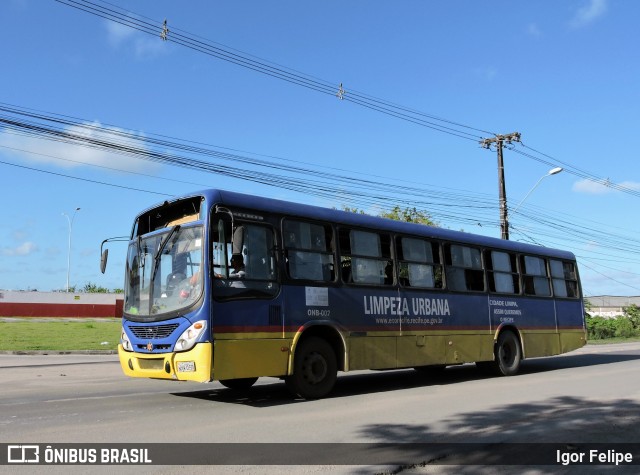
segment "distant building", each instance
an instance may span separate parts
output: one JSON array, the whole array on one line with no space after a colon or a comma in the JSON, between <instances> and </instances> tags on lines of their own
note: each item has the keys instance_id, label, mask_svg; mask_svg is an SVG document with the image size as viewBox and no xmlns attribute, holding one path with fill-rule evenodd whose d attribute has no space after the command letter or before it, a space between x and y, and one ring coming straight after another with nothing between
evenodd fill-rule
<instances>
[{"instance_id":1,"label":"distant building","mask_svg":"<svg viewBox=\"0 0 640 475\"><path fill-rule=\"evenodd\" d=\"M90 293L10 291L0 290L0 317L89 317L98 318L102 317L121 318L123 309L123 294Z\"/></svg>"},{"instance_id":2,"label":"distant building","mask_svg":"<svg viewBox=\"0 0 640 475\"><path fill-rule=\"evenodd\" d=\"M623 315L623 308L634 304L640 307L640 296L592 296L584 298L592 305L588 313L592 316L599 316L613 318Z\"/></svg>"}]
</instances>

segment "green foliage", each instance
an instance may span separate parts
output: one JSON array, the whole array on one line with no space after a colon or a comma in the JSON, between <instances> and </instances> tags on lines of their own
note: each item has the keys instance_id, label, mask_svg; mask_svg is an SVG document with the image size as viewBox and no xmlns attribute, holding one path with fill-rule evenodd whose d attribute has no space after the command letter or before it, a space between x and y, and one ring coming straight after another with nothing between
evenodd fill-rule
<instances>
[{"instance_id":1,"label":"green foliage","mask_svg":"<svg viewBox=\"0 0 640 475\"><path fill-rule=\"evenodd\" d=\"M617 337L628 338L640 335L640 329L634 325L633 320L626 315L615 318L607 318L599 316L587 316L586 319L588 335L588 339L593 340L607 339Z\"/></svg>"},{"instance_id":2,"label":"green foliage","mask_svg":"<svg viewBox=\"0 0 640 475\"><path fill-rule=\"evenodd\" d=\"M395 207L387 211L383 211L378 214L379 217L401 221L426 225L433 226L437 226L437 224L428 213L418 210L415 207L402 209L401 207L396 205ZM341 210L359 214L367 214L363 210L346 206L343 206Z\"/></svg>"},{"instance_id":3,"label":"green foliage","mask_svg":"<svg viewBox=\"0 0 640 475\"><path fill-rule=\"evenodd\" d=\"M359 209L354 207L342 206L342 210L348 212L350 212L358 214L366 214L363 210L359 210Z\"/></svg>"},{"instance_id":4,"label":"green foliage","mask_svg":"<svg viewBox=\"0 0 640 475\"><path fill-rule=\"evenodd\" d=\"M96 284L89 282L84 286L82 291L86 293L110 293L109 289L99 286Z\"/></svg>"},{"instance_id":5,"label":"green foliage","mask_svg":"<svg viewBox=\"0 0 640 475\"><path fill-rule=\"evenodd\" d=\"M380 213L379 216L385 218L401 221L426 225L434 226L437 224L432 220L431 216L424 212L418 210L414 207L401 209L399 206L395 206L392 210Z\"/></svg>"},{"instance_id":6,"label":"green foliage","mask_svg":"<svg viewBox=\"0 0 640 475\"><path fill-rule=\"evenodd\" d=\"M616 328L615 321L617 320L596 316L594 317L586 317L588 336L589 339L605 339L614 337Z\"/></svg>"},{"instance_id":7,"label":"green foliage","mask_svg":"<svg viewBox=\"0 0 640 475\"><path fill-rule=\"evenodd\" d=\"M640 330L640 309L637 305L633 304L623 308L623 313L625 317L629 319L634 329L638 331Z\"/></svg>"},{"instance_id":8,"label":"green foliage","mask_svg":"<svg viewBox=\"0 0 640 475\"><path fill-rule=\"evenodd\" d=\"M636 336L636 331L632 323L628 318L624 316L616 317L616 323L615 336L618 337L627 338L631 337Z\"/></svg>"}]
</instances>

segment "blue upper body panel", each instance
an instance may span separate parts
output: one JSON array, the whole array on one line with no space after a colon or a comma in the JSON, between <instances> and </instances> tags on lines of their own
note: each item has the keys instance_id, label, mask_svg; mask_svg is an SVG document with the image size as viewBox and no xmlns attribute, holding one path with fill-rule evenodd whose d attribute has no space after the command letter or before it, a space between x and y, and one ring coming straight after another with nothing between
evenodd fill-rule
<instances>
[{"instance_id":1,"label":"blue upper body panel","mask_svg":"<svg viewBox=\"0 0 640 475\"><path fill-rule=\"evenodd\" d=\"M273 213L358 227L372 228L376 230L406 234L492 248L496 248L514 252L542 255L554 258L569 260L575 260L574 254L570 252L523 243L419 224L404 222L345 211L290 202L268 198L214 189L210 189L193 193L188 196L201 196L205 198L207 209L216 204L233 208L241 208L269 213Z\"/></svg>"}]
</instances>

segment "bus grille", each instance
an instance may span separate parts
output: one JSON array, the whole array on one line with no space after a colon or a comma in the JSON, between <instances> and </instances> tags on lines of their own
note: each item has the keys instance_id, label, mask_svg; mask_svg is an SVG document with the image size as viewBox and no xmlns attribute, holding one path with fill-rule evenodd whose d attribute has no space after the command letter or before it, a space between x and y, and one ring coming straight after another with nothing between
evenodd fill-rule
<instances>
[{"instance_id":1,"label":"bus grille","mask_svg":"<svg viewBox=\"0 0 640 475\"><path fill-rule=\"evenodd\" d=\"M169 337L176 328L180 325L176 323L174 324L169 324L154 326L130 326L129 328L133 334L137 337L141 339L149 340L156 339L161 339Z\"/></svg>"}]
</instances>

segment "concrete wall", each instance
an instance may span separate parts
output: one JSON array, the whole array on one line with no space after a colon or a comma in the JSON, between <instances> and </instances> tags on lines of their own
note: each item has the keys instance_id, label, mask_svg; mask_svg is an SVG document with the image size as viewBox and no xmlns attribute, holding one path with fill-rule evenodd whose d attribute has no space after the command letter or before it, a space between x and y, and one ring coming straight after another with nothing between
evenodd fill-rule
<instances>
[{"instance_id":1,"label":"concrete wall","mask_svg":"<svg viewBox=\"0 0 640 475\"><path fill-rule=\"evenodd\" d=\"M4 291L0 290L0 317L87 317L98 318L102 317L121 318L123 309L123 294L43 292Z\"/></svg>"},{"instance_id":2,"label":"concrete wall","mask_svg":"<svg viewBox=\"0 0 640 475\"><path fill-rule=\"evenodd\" d=\"M591 307L588 312L591 316L601 316L607 318L613 318L623 315L623 307L629 306L633 304L640 306L640 297L636 296L593 296L591 297L585 297L585 300L589 301Z\"/></svg>"}]
</instances>

